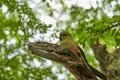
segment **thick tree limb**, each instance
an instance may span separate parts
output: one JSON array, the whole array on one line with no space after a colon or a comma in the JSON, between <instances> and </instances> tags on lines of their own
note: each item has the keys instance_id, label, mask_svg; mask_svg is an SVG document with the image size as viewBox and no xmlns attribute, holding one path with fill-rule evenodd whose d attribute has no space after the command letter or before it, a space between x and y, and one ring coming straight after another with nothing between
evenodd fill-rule
<instances>
[{"instance_id":1,"label":"thick tree limb","mask_svg":"<svg viewBox=\"0 0 120 80\"><path fill-rule=\"evenodd\" d=\"M109 53L106 49L106 45L103 45L99 44L98 40L93 44L91 46L94 52L95 58L98 60L103 71L106 73L107 69L106 71L108 65L109 59Z\"/></svg>"},{"instance_id":2,"label":"thick tree limb","mask_svg":"<svg viewBox=\"0 0 120 80\"><path fill-rule=\"evenodd\" d=\"M82 74L81 76L81 71L84 71L82 72L86 71L86 74L89 73L89 69L88 71L86 67L85 69L85 66L82 66L83 64L81 60L83 59L79 57L68 49L66 48L64 48L58 45L46 42L44 42L38 41L40 42L30 43L28 46L29 50L34 54L38 55L44 58L51 59L49 60L55 61L61 64L69 70L77 79L78 80L87 80L89 79L84 76ZM92 79L94 78L88 80L95 80L97 79Z\"/></svg>"},{"instance_id":3,"label":"thick tree limb","mask_svg":"<svg viewBox=\"0 0 120 80\"><path fill-rule=\"evenodd\" d=\"M30 43L28 46L29 50L33 53L42 57L55 61L61 63L65 63L65 59L66 60L68 59L66 58L71 56L71 62L73 60L77 60L77 56L69 50L58 45L46 42L42 42L41 41L34 43ZM73 63L74 65L74 62Z\"/></svg>"},{"instance_id":4,"label":"thick tree limb","mask_svg":"<svg viewBox=\"0 0 120 80\"><path fill-rule=\"evenodd\" d=\"M105 45L101 45L98 41L97 39L96 43L92 44L91 46L93 50L95 57L99 62L101 67L106 74L107 74L108 80L120 80L120 48L114 49L116 50L110 53L106 50L106 46Z\"/></svg>"},{"instance_id":5,"label":"thick tree limb","mask_svg":"<svg viewBox=\"0 0 120 80\"><path fill-rule=\"evenodd\" d=\"M32 53L48 59L58 62L67 68L77 79L78 80L82 80L83 75L82 77L80 73L77 69L76 66L81 65L80 60L82 59L79 58L73 53L69 50L59 46L59 45L54 44L45 42L38 41L40 42L32 43L31 42L28 46L29 49Z\"/></svg>"},{"instance_id":6,"label":"thick tree limb","mask_svg":"<svg viewBox=\"0 0 120 80\"><path fill-rule=\"evenodd\" d=\"M45 42L39 42L35 43L30 43L28 46L29 49L32 53L40 56L46 58L60 63L63 62L63 61L60 56L59 56L55 53L54 48L52 49L53 48L48 45L51 45L52 47L52 44L45 44ZM56 46L57 46L57 45L56 44ZM47 47L47 48L46 49L46 47Z\"/></svg>"}]
</instances>

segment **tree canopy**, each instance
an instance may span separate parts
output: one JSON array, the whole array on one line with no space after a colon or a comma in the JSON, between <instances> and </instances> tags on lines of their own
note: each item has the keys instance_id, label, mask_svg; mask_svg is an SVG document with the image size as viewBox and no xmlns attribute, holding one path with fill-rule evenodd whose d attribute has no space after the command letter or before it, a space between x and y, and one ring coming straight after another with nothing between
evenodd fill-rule
<instances>
[{"instance_id":1,"label":"tree canopy","mask_svg":"<svg viewBox=\"0 0 120 80\"><path fill-rule=\"evenodd\" d=\"M78 45L82 46L86 54L86 56L90 64L96 67L100 67L99 66L95 59L93 55L89 54L92 53L90 45L96 41L98 38L101 44L105 44L107 46L107 50L111 52L120 47L120 0L85 0L87 1L81 0L48 0L38 0L40 1L32 0L1 0L0 3L0 57L0 79L9 80L21 80L68 80L75 80L75 79L65 68L61 68L61 65L58 64L45 59L31 54L27 47L28 43L32 41L40 40L52 42L58 44L58 35L62 30L69 31ZM60 79L60 75L61 76L66 77Z\"/></svg>"}]
</instances>

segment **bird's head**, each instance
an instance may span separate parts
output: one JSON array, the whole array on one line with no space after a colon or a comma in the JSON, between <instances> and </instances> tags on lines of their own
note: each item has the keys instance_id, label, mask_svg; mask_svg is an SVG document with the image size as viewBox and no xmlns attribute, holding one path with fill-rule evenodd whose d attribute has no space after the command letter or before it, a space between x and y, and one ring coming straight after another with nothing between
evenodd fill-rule
<instances>
[{"instance_id":1,"label":"bird's head","mask_svg":"<svg viewBox=\"0 0 120 80\"><path fill-rule=\"evenodd\" d=\"M61 32L59 37L60 41L62 41L66 39L71 39L72 37L70 33L66 32Z\"/></svg>"}]
</instances>

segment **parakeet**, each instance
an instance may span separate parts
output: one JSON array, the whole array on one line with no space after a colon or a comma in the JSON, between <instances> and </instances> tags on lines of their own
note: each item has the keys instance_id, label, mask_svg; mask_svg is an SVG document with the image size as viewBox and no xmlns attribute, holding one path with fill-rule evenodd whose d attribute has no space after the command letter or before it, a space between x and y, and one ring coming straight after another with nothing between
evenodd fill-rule
<instances>
[{"instance_id":1,"label":"parakeet","mask_svg":"<svg viewBox=\"0 0 120 80\"><path fill-rule=\"evenodd\" d=\"M60 35L59 40L60 38L60 44L61 46L69 49L70 50L80 58L81 58L81 65L77 66L76 67L80 73L82 77L83 75L85 77L89 80L91 79L98 80L97 77L99 77L103 79L103 80L107 80L105 75L100 72L90 65L88 63L85 57L83 50L78 46L77 45L73 39L70 33L66 32L61 32Z\"/></svg>"}]
</instances>

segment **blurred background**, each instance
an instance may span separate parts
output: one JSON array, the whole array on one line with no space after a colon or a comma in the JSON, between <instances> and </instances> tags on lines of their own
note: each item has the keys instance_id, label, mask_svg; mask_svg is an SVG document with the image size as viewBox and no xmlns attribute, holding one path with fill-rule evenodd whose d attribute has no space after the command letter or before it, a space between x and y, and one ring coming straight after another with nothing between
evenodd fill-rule
<instances>
[{"instance_id":1,"label":"blurred background","mask_svg":"<svg viewBox=\"0 0 120 80\"><path fill-rule=\"evenodd\" d=\"M90 45L94 43L98 37L101 44L106 44L107 48L108 51L111 52L115 50L113 49L120 47L120 0L0 0L0 80L54 80L75 80L74 76L66 69L61 65L55 62L53 62L44 58L34 55L28 51L28 44L31 42L40 41L44 41L52 43L59 44L59 33L64 30L69 31L72 35L77 44L81 46L85 52L85 54L89 63L93 66L100 70L99 63L94 57L93 52Z\"/></svg>"}]
</instances>

